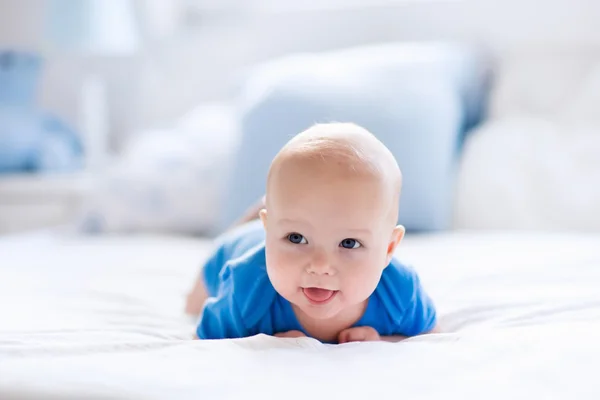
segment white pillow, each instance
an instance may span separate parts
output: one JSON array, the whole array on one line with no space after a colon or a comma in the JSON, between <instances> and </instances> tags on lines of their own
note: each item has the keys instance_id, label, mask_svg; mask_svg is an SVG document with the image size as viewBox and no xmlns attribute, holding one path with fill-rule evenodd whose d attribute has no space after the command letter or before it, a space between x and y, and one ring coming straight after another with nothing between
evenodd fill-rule
<instances>
[{"instance_id":1,"label":"white pillow","mask_svg":"<svg viewBox=\"0 0 600 400\"><path fill-rule=\"evenodd\" d=\"M490 121L469 136L462 157L457 186L454 226L459 229L511 229L600 231L600 127L600 123L591 121L574 123L568 123L564 120L523 116L513 116Z\"/></svg>"},{"instance_id":2,"label":"white pillow","mask_svg":"<svg viewBox=\"0 0 600 400\"><path fill-rule=\"evenodd\" d=\"M86 203L78 226L85 231L97 233L145 231L157 231L187 234L211 234L218 224L224 184L237 138L237 125L231 107L220 104L210 104L198 107L183 118L174 129L148 132L135 136L126 146L113 165L98 177L97 188Z\"/></svg>"}]
</instances>

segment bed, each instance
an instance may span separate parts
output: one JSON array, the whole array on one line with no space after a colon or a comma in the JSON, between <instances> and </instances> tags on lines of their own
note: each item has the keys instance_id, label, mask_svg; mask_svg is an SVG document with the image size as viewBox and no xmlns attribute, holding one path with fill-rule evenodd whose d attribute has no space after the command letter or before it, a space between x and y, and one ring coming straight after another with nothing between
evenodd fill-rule
<instances>
[{"instance_id":1,"label":"bed","mask_svg":"<svg viewBox=\"0 0 600 400\"><path fill-rule=\"evenodd\" d=\"M195 320L182 313L186 293L211 245L210 241L180 236L140 235L76 236L44 232L3 237L0 241L0 399L138 399L303 398L328 398L335 394L388 398L399 397L414 399L465 398L507 399L598 398L600 391L597 375L600 365L600 235L584 234L465 232L407 236L397 255L418 269L426 286L437 301L444 333L413 338L400 343L356 343L338 346L325 345L311 339L278 339L261 335L239 340L191 341Z\"/></svg>"}]
</instances>

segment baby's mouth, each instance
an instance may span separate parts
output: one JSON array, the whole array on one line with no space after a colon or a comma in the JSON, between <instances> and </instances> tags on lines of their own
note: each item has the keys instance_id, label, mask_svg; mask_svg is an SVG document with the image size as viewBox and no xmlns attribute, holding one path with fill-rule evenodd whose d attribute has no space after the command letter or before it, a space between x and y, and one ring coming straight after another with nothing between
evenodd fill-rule
<instances>
[{"instance_id":1,"label":"baby's mouth","mask_svg":"<svg viewBox=\"0 0 600 400\"><path fill-rule=\"evenodd\" d=\"M337 293L339 291L333 290L325 289L314 287L307 288L302 288L304 294L312 304L324 304L331 300Z\"/></svg>"}]
</instances>

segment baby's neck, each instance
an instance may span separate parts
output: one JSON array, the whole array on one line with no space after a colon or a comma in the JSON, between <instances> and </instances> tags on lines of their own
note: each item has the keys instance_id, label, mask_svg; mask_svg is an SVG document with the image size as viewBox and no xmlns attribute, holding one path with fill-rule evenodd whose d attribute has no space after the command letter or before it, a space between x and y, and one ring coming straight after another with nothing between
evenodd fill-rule
<instances>
[{"instance_id":1,"label":"baby's neck","mask_svg":"<svg viewBox=\"0 0 600 400\"><path fill-rule=\"evenodd\" d=\"M293 308L298 321L308 335L324 342L337 342L339 333L344 330L353 326L363 315L367 306L368 300L365 300L364 302L345 310L334 317L329 319L315 319L308 316L293 304Z\"/></svg>"}]
</instances>

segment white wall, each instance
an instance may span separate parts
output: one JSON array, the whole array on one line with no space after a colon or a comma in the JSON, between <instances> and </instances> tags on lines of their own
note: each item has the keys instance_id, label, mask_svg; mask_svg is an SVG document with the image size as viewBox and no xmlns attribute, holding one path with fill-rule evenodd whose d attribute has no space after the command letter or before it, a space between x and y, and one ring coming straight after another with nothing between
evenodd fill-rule
<instances>
[{"instance_id":1,"label":"white wall","mask_svg":"<svg viewBox=\"0 0 600 400\"><path fill-rule=\"evenodd\" d=\"M294 51L317 51L379 41L403 40L444 39L480 43L498 54L540 52L547 50L568 52L595 51L600 48L600 29L595 28L600 16L600 1L589 0L505 1L476 0L454 1L418 1L399 3L392 7L374 7L364 10L286 14L268 14L244 20L233 18L219 29L209 28L193 31L176 43L170 43L157 53L163 55L160 72L168 77L169 85L147 86L146 99L155 99L160 95L170 100L167 107L149 100L145 108L147 119L167 119L182 108L189 107L199 100L224 97L229 93L231 83L242 66Z\"/></svg>"},{"instance_id":2,"label":"white wall","mask_svg":"<svg viewBox=\"0 0 600 400\"><path fill-rule=\"evenodd\" d=\"M166 124L201 101L227 98L232 92L237 75L249 64L294 51L320 51L338 47L379 41L443 39L479 43L505 58L509 54L526 55L531 52L560 51L567 55L600 51L600 29L595 28L600 16L600 0L550 0L502 1L483 0L445 1L411 0L388 7L371 7L367 9L329 12L269 13L244 19L235 17L220 20L220 24L210 24L210 19L200 26L189 28L175 37L153 45L147 53L132 60L96 60L94 67L106 73L111 83L112 94L113 128L118 136L138 126L152 126ZM0 5L0 44L13 44L38 49L44 44L41 28L44 0L1 0ZM42 98L45 105L59 112L71 121L77 121L77 82L87 67L80 60L54 57L48 60Z\"/></svg>"}]
</instances>

